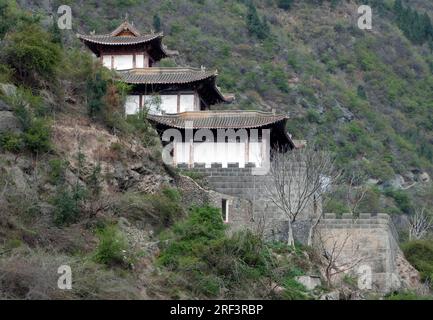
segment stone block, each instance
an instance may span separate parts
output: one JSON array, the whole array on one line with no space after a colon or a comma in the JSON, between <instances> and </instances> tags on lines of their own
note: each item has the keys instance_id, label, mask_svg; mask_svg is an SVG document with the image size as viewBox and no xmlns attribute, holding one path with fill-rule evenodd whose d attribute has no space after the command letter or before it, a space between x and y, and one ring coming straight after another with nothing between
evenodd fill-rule
<instances>
[{"instance_id":1,"label":"stone block","mask_svg":"<svg viewBox=\"0 0 433 320\"><path fill-rule=\"evenodd\" d=\"M334 213L326 213L324 214L325 218L326 219L336 219L336 214Z\"/></svg>"},{"instance_id":2,"label":"stone block","mask_svg":"<svg viewBox=\"0 0 433 320\"><path fill-rule=\"evenodd\" d=\"M360 213L359 218L362 219L371 219L371 217L372 217L370 213Z\"/></svg>"},{"instance_id":3,"label":"stone block","mask_svg":"<svg viewBox=\"0 0 433 320\"><path fill-rule=\"evenodd\" d=\"M295 278L296 281L303 285L306 289L310 291L321 285L321 281L319 276L299 276Z\"/></svg>"},{"instance_id":4,"label":"stone block","mask_svg":"<svg viewBox=\"0 0 433 320\"><path fill-rule=\"evenodd\" d=\"M349 219L353 220L354 218L353 214L351 213L343 213L342 218L343 219Z\"/></svg>"}]
</instances>

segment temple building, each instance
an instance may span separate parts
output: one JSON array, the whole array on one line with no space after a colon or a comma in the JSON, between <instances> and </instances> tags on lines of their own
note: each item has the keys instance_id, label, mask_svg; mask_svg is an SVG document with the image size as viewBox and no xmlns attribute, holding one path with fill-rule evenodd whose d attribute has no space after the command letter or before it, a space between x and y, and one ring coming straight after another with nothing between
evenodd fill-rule
<instances>
[{"instance_id":1,"label":"temple building","mask_svg":"<svg viewBox=\"0 0 433 320\"><path fill-rule=\"evenodd\" d=\"M288 116L271 113L252 111L215 111L212 106L231 103L234 99L233 95L223 94L216 84L218 71L204 68L175 67L169 68L158 66L158 62L165 58L179 54L175 51L168 50L162 43L164 35L160 33L142 34L129 22L125 21L110 34L100 35L76 35L98 58L104 66L117 72L121 81L131 85L132 89L126 100L125 115L133 115L143 111L162 137L167 129L183 130L188 127L194 134L205 128L216 136L212 141L206 140L192 141L183 133L181 142L175 140L172 152L172 165L186 164L191 167L198 163L204 163L209 167L211 163L220 163L225 167L230 163L251 164L256 167L262 166L269 152L268 148L287 150L293 149L295 145L285 128ZM226 136L222 142L217 137L221 130L235 131L236 135L234 140ZM266 135L262 134L264 129L268 129Z\"/></svg>"}]
</instances>

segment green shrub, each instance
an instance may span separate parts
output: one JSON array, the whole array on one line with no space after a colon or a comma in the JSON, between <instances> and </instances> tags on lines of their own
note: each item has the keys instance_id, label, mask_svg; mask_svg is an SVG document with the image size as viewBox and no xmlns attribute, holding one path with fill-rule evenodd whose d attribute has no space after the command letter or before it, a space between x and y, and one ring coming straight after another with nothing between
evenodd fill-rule
<instances>
[{"instance_id":1,"label":"green shrub","mask_svg":"<svg viewBox=\"0 0 433 320\"><path fill-rule=\"evenodd\" d=\"M87 87L88 112L90 117L95 118L100 115L104 108L105 104L104 98L107 92L108 82L106 69L100 68L88 79L86 87Z\"/></svg>"},{"instance_id":2,"label":"green shrub","mask_svg":"<svg viewBox=\"0 0 433 320\"><path fill-rule=\"evenodd\" d=\"M247 18L247 25L248 31L259 39L262 40L266 39L270 34L270 31L269 26L265 18L261 19L260 18L257 12L256 8L252 2L248 2L248 10L246 18Z\"/></svg>"},{"instance_id":3,"label":"green shrub","mask_svg":"<svg viewBox=\"0 0 433 320\"><path fill-rule=\"evenodd\" d=\"M181 200L181 196L178 190L174 188L166 188L162 190L163 195L167 197L169 199L174 202L178 202Z\"/></svg>"},{"instance_id":4,"label":"green shrub","mask_svg":"<svg viewBox=\"0 0 433 320\"><path fill-rule=\"evenodd\" d=\"M0 83L6 83L10 82L13 74L13 70L8 66L0 63Z\"/></svg>"},{"instance_id":5,"label":"green shrub","mask_svg":"<svg viewBox=\"0 0 433 320\"><path fill-rule=\"evenodd\" d=\"M79 216L81 212L81 207L85 198L86 194L84 187L78 186L73 187L71 191L61 186L58 194L54 197L53 202L54 208L54 221L57 225L61 226L66 225L77 222Z\"/></svg>"},{"instance_id":6,"label":"green shrub","mask_svg":"<svg viewBox=\"0 0 433 320\"><path fill-rule=\"evenodd\" d=\"M390 197L393 198L397 206L403 213L410 214L413 210L413 206L410 198L408 194L402 190L395 190L391 189L385 191L385 195Z\"/></svg>"},{"instance_id":7,"label":"green shrub","mask_svg":"<svg viewBox=\"0 0 433 320\"><path fill-rule=\"evenodd\" d=\"M52 149L51 140L51 120L45 116L44 106L40 97L34 95L28 90L19 89L14 97L11 98L14 108L14 112L21 124L23 129L23 133L20 136L25 147L32 152L36 154L50 151Z\"/></svg>"},{"instance_id":8,"label":"green shrub","mask_svg":"<svg viewBox=\"0 0 433 320\"><path fill-rule=\"evenodd\" d=\"M149 223L158 229L162 229L170 226L181 217L184 215L184 211L180 203L180 195L177 190L168 188L169 189L163 189L160 193L151 195L145 195L137 193L125 193L117 204L116 207L116 211L127 218L138 222Z\"/></svg>"},{"instance_id":9,"label":"green shrub","mask_svg":"<svg viewBox=\"0 0 433 320\"><path fill-rule=\"evenodd\" d=\"M184 170L183 171L182 169L181 174L186 176L200 183L205 177L206 176L196 171Z\"/></svg>"},{"instance_id":10,"label":"green shrub","mask_svg":"<svg viewBox=\"0 0 433 320\"><path fill-rule=\"evenodd\" d=\"M327 199L326 203L325 201L324 212L334 213L337 214L341 214L349 212L350 209L348 207L344 202L338 199L330 198L332 199Z\"/></svg>"},{"instance_id":11,"label":"green shrub","mask_svg":"<svg viewBox=\"0 0 433 320\"><path fill-rule=\"evenodd\" d=\"M402 249L407 259L420 273L423 281L433 281L433 241L429 240L419 240L415 241L408 242L402 245Z\"/></svg>"},{"instance_id":12,"label":"green shrub","mask_svg":"<svg viewBox=\"0 0 433 320\"><path fill-rule=\"evenodd\" d=\"M293 0L278 0L278 7L285 10L290 10L293 3Z\"/></svg>"},{"instance_id":13,"label":"green shrub","mask_svg":"<svg viewBox=\"0 0 433 320\"><path fill-rule=\"evenodd\" d=\"M409 291L406 291L402 292L396 292L389 294L385 296L385 300L433 300L433 296L422 296L414 292Z\"/></svg>"},{"instance_id":14,"label":"green shrub","mask_svg":"<svg viewBox=\"0 0 433 320\"><path fill-rule=\"evenodd\" d=\"M63 183L64 181L65 174L65 170L67 166L67 162L64 161L60 159L53 159L49 161L49 179L50 183L57 185Z\"/></svg>"},{"instance_id":15,"label":"green shrub","mask_svg":"<svg viewBox=\"0 0 433 320\"><path fill-rule=\"evenodd\" d=\"M41 118L36 118L32 120L32 121L29 127L24 131L23 135L23 139L27 148L34 153L39 153L46 152L50 151L52 147L51 142L51 130L50 123L48 120Z\"/></svg>"},{"instance_id":16,"label":"green shrub","mask_svg":"<svg viewBox=\"0 0 433 320\"><path fill-rule=\"evenodd\" d=\"M308 122L313 123L314 123L318 124L322 122L321 119L320 113L315 110L308 110L307 114L307 118Z\"/></svg>"},{"instance_id":17,"label":"green shrub","mask_svg":"<svg viewBox=\"0 0 433 320\"><path fill-rule=\"evenodd\" d=\"M0 0L0 39L9 31L20 27L24 24L33 23L39 20L38 16L26 14L23 10L20 9L16 1L12 0Z\"/></svg>"},{"instance_id":18,"label":"green shrub","mask_svg":"<svg viewBox=\"0 0 433 320\"><path fill-rule=\"evenodd\" d=\"M94 258L96 262L110 266L121 266L126 264L127 262L126 252L127 248L127 243L124 237L117 227L118 226L110 225L102 229L98 230L97 234L99 241Z\"/></svg>"},{"instance_id":19,"label":"green shrub","mask_svg":"<svg viewBox=\"0 0 433 320\"><path fill-rule=\"evenodd\" d=\"M50 34L42 30L42 28L35 24L31 24L22 28L21 30L8 34L5 40L3 51L4 58L6 62L14 71L14 77L19 81L29 86L41 86L43 82L50 81L56 79L55 75L61 60L61 50L59 46L53 42Z\"/></svg>"},{"instance_id":20,"label":"green shrub","mask_svg":"<svg viewBox=\"0 0 433 320\"><path fill-rule=\"evenodd\" d=\"M308 296L302 286L294 282L294 276L304 273L297 268L296 258L289 262L276 263L271 252L272 248L266 245L259 237L248 231L238 232L227 238L225 231L225 226L222 220L220 210L206 206L193 208L189 216L183 221L177 223L162 235L161 254L156 262L170 272L172 281L171 286L175 285L192 293L193 297L218 297L225 290L225 297L269 297L269 288L264 284L272 281L278 283L286 289L286 299L303 299ZM305 255L300 254L305 260ZM297 256L296 252L293 256Z\"/></svg>"},{"instance_id":21,"label":"green shrub","mask_svg":"<svg viewBox=\"0 0 433 320\"><path fill-rule=\"evenodd\" d=\"M11 132L8 132L0 134L0 146L3 150L11 152L18 152L22 150L24 146L24 143L21 135L16 133Z\"/></svg>"}]
</instances>

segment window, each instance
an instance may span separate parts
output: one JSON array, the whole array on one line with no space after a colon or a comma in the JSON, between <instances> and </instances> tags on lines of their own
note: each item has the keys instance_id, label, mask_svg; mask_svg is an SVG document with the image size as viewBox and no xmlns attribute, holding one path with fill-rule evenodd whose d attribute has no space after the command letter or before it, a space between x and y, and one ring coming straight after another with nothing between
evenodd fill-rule
<instances>
[{"instance_id":1,"label":"window","mask_svg":"<svg viewBox=\"0 0 433 320\"><path fill-rule=\"evenodd\" d=\"M227 223L229 222L228 218L229 212L228 200L226 199L222 199L222 218L225 223Z\"/></svg>"}]
</instances>

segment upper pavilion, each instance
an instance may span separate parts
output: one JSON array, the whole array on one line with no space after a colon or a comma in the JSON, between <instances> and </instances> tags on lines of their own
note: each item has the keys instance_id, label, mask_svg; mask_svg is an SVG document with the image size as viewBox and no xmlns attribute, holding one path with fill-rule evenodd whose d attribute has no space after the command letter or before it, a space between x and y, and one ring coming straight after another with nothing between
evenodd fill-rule
<instances>
[{"instance_id":1,"label":"upper pavilion","mask_svg":"<svg viewBox=\"0 0 433 320\"><path fill-rule=\"evenodd\" d=\"M161 135L166 130L172 128L182 129L191 123L194 131L208 129L215 133L222 129L231 130L242 130L247 133L248 138L241 148L229 141L212 143L204 142L176 142L172 152L174 164L187 163L190 167L196 163L205 163L218 162L225 166L231 162L253 163L257 167L262 166L268 156L267 145L276 150L290 150L296 147L291 137L286 131L287 115L253 111L225 111L211 110L212 105L232 102L234 97L222 93L215 83L219 72L215 70L208 70L204 67L198 68L180 67L168 68L157 66L160 60L177 54L177 52L169 50L162 44L163 33L142 34L131 24L126 21L109 34L101 35L76 35L98 57L104 66L117 72L119 80L131 85L132 89L126 100L125 109L126 115L136 114L142 110L146 111L148 119ZM256 137L253 131L256 130L269 129L269 137L260 135Z\"/></svg>"},{"instance_id":2,"label":"upper pavilion","mask_svg":"<svg viewBox=\"0 0 433 320\"><path fill-rule=\"evenodd\" d=\"M80 40L99 58L105 67L119 72L120 79L124 82L132 85L132 90L125 107L126 114L135 114L146 106L151 113L177 113L191 111L209 110L211 105L222 103L228 103L233 100L233 96L222 94L215 82L218 74L216 70L207 70L203 68L163 68L156 66L160 60L178 54L177 51L168 50L162 43L163 33L141 34L130 22L126 21L109 34L99 35L77 35ZM155 103L154 94L158 94L159 99Z\"/></svg>"}]
</instances>

